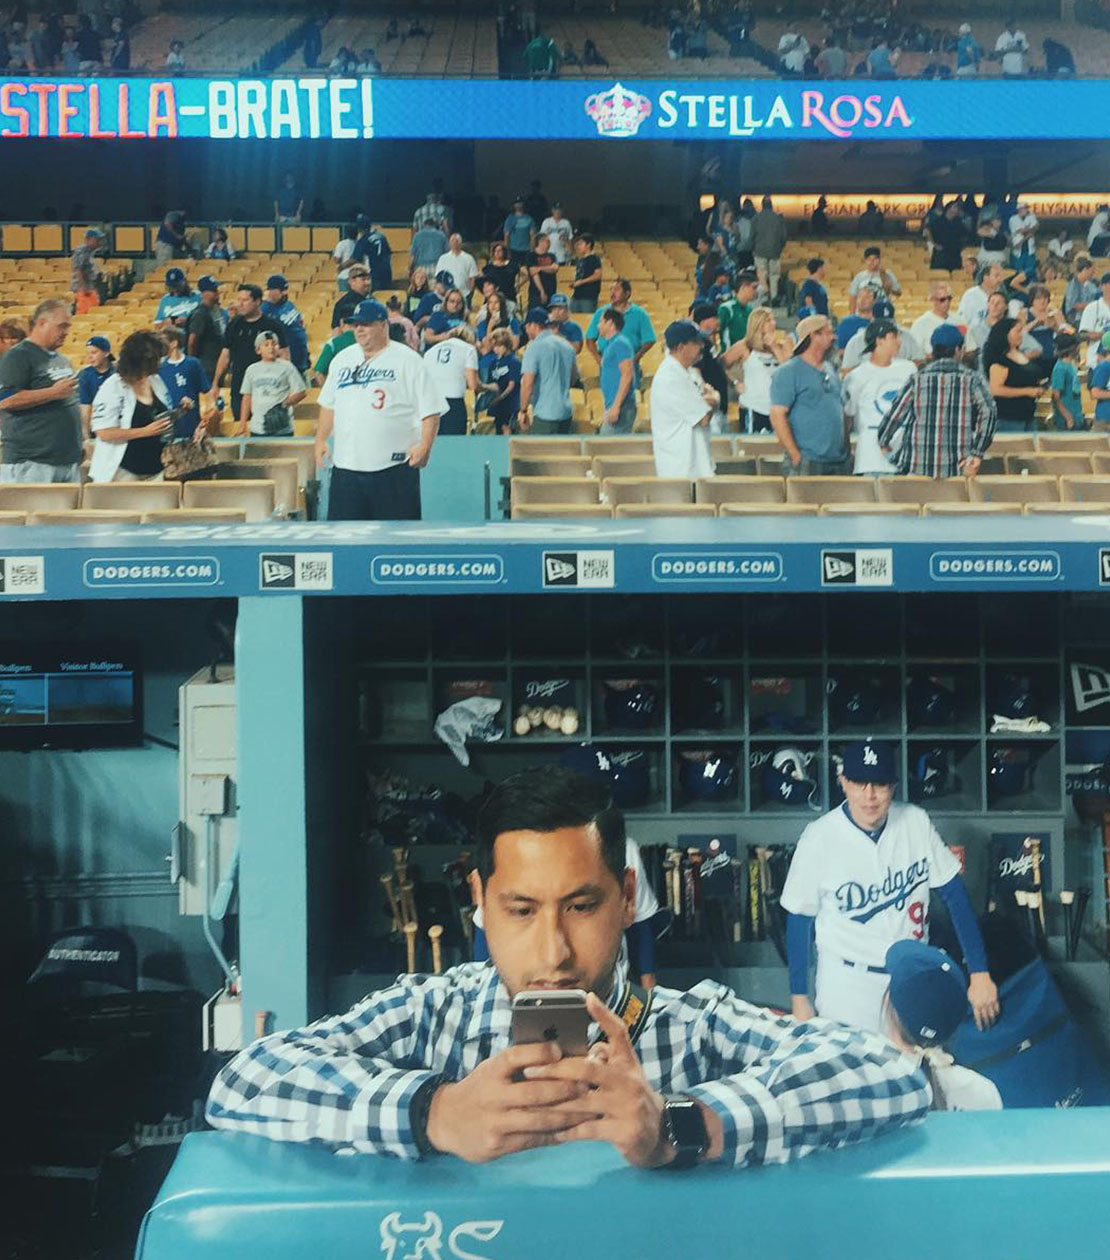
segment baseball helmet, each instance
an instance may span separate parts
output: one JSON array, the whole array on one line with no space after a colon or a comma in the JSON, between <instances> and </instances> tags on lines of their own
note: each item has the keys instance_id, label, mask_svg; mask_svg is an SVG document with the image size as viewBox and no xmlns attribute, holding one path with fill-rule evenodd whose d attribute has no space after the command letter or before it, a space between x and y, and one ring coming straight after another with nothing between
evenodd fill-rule
<instances>
[{"instance_id":1,"label":"baseball helmet","mask_svg":"<svg viewBox=\"0 0 1110 1260\"><path fill-rule=\"evenodd\" d=\"M606 721L611 728L645 729L655 724L660 710L658 689L654 684L642 681L621 680L604 683L604 705Z\"/></svg>"},{"instance_id":2,"label":"baseball helmet","mask_svg":"<svg viewBox=\"0 0 1110 1260\"><path fill-rule=\"evenodd\" d=\"M1024 750L1006 747L992 749L988 774L988 800L994 801L1019 795L1026 790L1029 768L1029 764L1024 755Z\"/></svg>"},{"instance_id":3,"label":"baseball helmet","mask_svg":"<svg viewBox=\"0 0 1110 1260\"><path fill-rule=\"evenodd\" d=\"M910 679L907 691L907 717L911 727L941 727L951 725L956 716L956 694L948 687L930 675L916 675Z\"/></svg>"},{"instance_id":4,"label":"baseball helmet","mask_svg":"<svg viewBox=\"0 0 1110 1260\"><path fill-rule=\"evenodd\" d=\"M648 754L641 750L612 752L607 756L610 763L610 778L612 786L612 800L615 807L622 809L636 808L643 805L649 800L651 793L650 762Z\"/></svg>"},{"instance_id":5,"label":"baseball helmet","mask_svg":"<svg viewBox=\"0 0 1110 1260\"><path fill-rule=\"evenodd\" d=\"M817 782L810 776L808 767L810 758L798 747L783 747L774 752L763 768L763 787L769 803L794 806L812 804L818 790Z\"/></svg>"},{"instance_id":6,"label":"baseball helmet","mask_svg":"<svg viewBox=\"0 0 1110 1260\"><path fill-rule=\"evenodd\" d=\"M725 718L725 697L718 678L700 675L683 677L682 685L673 689L672 712L673 729L677 731L692 729L718 729L723 726Z\"/></svg>"},{"instance_id":7,"label":"baseball helmet","mask_svg":"<svg viewBox=\"0 0 1110 1260\"><path fill-rule=\"evenodd\" d=\"M1007 672L995 677L989 689L989 712L993 715L1013 719L1037 718L1039 705L1031 683L1029 676L1014 672Z\"/></svg>"},{"instance_id":8,"label":"baseball helmet","mask_svg":"<svg viewBox=\"0 0 1110 1260\"><path fill-rule=\"evenodd\" d=\"M875 678L849 675L841 678L831 677L827 683L829 722L831 727L873 728L882 717L883 697L881 682Z\"/></svg>"},{"instance_id":9,"label":"baseball helmet","mask_svg":"<svg viewBox=\"0 0 1110 1260\"><path fill-rule=\"evenodd\" d=\"M612 764L606 751L596 745L584 743L563 750L560 754L559 761L562 766L597 781L612 784Z\"/></svg>"},{"instance_id":10,"label":"baseball helmet","mask_svg":"<svg viewBox=\"0 0 1110 1260\"><path fill-rule=\"evenodd\" d=\"M736 797L738 788L738 774L735 756L719 751L691 751L682 751L679 758L679 782L682 793L687 799L713 801L724 800Z\"/></svg>"},{"instance_id":11,"label":"baseball helmet","mask_svg":"<svg viewBox=\"0 0 1110 1260\"><path fill-rule=\"evenodd\" d=\"M931 799L941 795L950 787L955 787L954 777L950 775L949 763L946 751L938 746L923 751L912 761L909 780L909 792L911 801L918 802Z\"/></svg>"}]
</instances>

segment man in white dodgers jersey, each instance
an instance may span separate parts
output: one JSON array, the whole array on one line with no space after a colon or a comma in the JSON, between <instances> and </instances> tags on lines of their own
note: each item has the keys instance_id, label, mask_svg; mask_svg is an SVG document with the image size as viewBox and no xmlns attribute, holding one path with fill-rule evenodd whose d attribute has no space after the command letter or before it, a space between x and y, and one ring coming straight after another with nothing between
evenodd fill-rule
<instances>
[{"instance_id":1,"label":"man in white dodgers jersey","mask_svg":"<svg viewBox=\"0 0 1110 1260\"><path fill-rule=\"evenodd\" d=\"M805 828L794 855L780 902L788 913L787 940L793 1012L797 1019L809 1019L816 1013L808 995L808 969L814 930L817 942L816 1014L875 1033L884 1031L883 1000L889 985L886 957L890 945L901 939L928 941L929 897L933 889L945 900L964 953L970 978L968 996L978 1027L989 1027L999 1014L998 992L989 974L983 941L955 858L920 807L893 802L897 776L893 751L887 743L867 740L846 747L839 781L846 801Z\"/></svg>"},{"instance_id":2,"label":"man in white dodgers jersey","mask_svg":"<svg viewBox=\"0 0 1110 1260\"><path fill-rule=\"evenodd\" d=\"M407 346L390 340L388 310L379 301L363 300L345 318L355 332L356 343L333 356L319 399L319 415L315 447L317 467L323 467L329 457L328 440L334 432L328 515L329 520L404 520L421 519L419 470L427 465L445 402L419 355Z\"/></svg>"}]
</instances>

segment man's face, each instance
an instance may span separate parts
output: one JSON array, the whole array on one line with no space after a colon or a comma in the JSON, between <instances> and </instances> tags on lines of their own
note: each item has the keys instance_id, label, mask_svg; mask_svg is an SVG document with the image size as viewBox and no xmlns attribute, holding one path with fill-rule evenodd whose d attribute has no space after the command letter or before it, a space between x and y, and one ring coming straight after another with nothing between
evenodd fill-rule
<instances>
[{"instance_id":1,"label":"man's face","mask_svg":"<svg viewBox=\"0 0 1110 1260\"><path fill-rule=\"evenodd\" d=\"M835 339L835 334L831 327L825 326L810 334L810 343L821 360L828 352Z\"/></svg>"},{"instance_id":2,"label":"man's face","mask_svg":"<svg viewBox=\"0 0 1110 1260\"><path fill-rule=\"evenodd\" d=\"M63 307L49 312L44 316L40 322L42 329L42 343L45 349L57 350L64 343L71 327L72 318L68 310Z\"/></svg>"},{"instance_id":3,"label":"man's face","mask_svg":"<svg viewBox=\"0 0 1110 1260\"><path fill-rule=\"evenodd\" d=\"M1110 303L1110 283L1102 283L1100 286L1102 298L1104 302Z\"/></svg>"},{"instance_id":4,"label":"man's face","mask_svg":"<svg viewBox=\"0 0 1110 1260\"><path fill-rule=\"evenodd\" d=\"M574 245L575 252L584 257L588 251L587 242L580 238L575 240Z\"/></svg>"},{"instance_id":5,"label":"man's face","mask_svg":"<svg viewBox=\"0 0 1110 1260\"><path fill-rule=\"evenodd\" d=\"M562 306L554 306L549 308L549 322L556 324L561 324L567 321L569 317L569 308Z\"/></svg>"},{"instance_id":6,"label":"man's face","mask_svg":"<svg viewBox=\"0 0 1110 1260\"><path fill-rule=\"evenodd\" d=\"M823 263L817 270L811 273L814 280L818 282L823 282L826 274L826 268Z\"/></svg>"},{"instance_id":7,"label":"man's face","mask_svg":"<svg viewBox=\"0 0 1110 1260\"><path fill-rule=\"evenodd\" d=\"M1085 283L1091 280L1093 273L1093 266L1087 266L1077 269L1076 273L1077 277L1081 283Z\"/></svg>"},{"instance_id":8,"label":"man's face","mask_svg":"<svg viewBox=\"0 0 1110 1260\"><path fill-rule=\"evenodd\" d=\"M513 213L516 215L523 215L524 211L524 206L522 201L515 201L513 204Z\"/></svg>"},{"instance_id":9,"label":"man's face","mask_svg":"<svg viewBox=\"0 0 1110 1260\"><path fill-rule=\"evenodd\" d=\"M987 311L987 317L994 323L1003 316L1006 310L1007 303L1005 297L1000 293L993 293L988 300Z\"/></svg>"},{"instance_id":10,"label":"man's face","mask_svg":"<svg viewBox=\"0 0 1110 1260\"><path fill-rule=\"evenodd\" d=\"M758 286L756 283L746 282L737 287L736 292L737 300L744 305L749 305L755 300L758 290Z\"/></svg>"},{"instance_id":11,"label":"man's face","mask_svg":"<svg viewBox=\"0 0 1110 1260\"><path fill-rule=\"evenodd\" d=\"M695 364L700 357L703 343L699 341L684 342L671 351L673 357L679 361L683 367L689 368Z\"/></svg>"},{"instance_id":12,"label":"man's face","mask_svg":"<svg viewBox=\"0 0 1110 1260\"><path fill-rule=\"evenodd\" d=\"M368 292L370 284L370 277L366 274L359 274L361 275L350 276L348 281L350 289L360 295L364 295Z\"/></svg>"},{"instance_id":13,"label":"man's face","mask_svg":"<svg viewBox=\"0 0 1110 1260\"><path fill-rule=\"evenodd\" d=\"M203 290L201 293L201 299L204 304L211 306L217 305L219 300L219 294L217 290Z\"/></svg>"},{"instance_id":14,"label":"man's face","mask_svg":"<svg viewBox=\"0 0 1110 1260\"><path fill-rule=\"evenodd\" d=\"M462 248L462 239L460 235L454 232L449 238L449 248L454 253L460 252Z\"/></svg>"},{"instance_id":15,"label":"man's face","mask_svg":"<svg viewBox=\"0 0 1110 1260\"><path fill-rule=\"evenodd\" d=\"M107 354L102 350L93 346L87 346L86 352L87 363L95 368L99 369L107 359Z\"/></svg>"},{"instance_id":16,"label":"man's face","mask_svg":"<svg viewBox=\"0 0 1110 1260\"><path fill-rule=\"evenodd\" d=\"M627 870L622 885L604 863L600 835L592 825L543 834L530 831L505 832L498 836L495 847L495 867L480 894L490 957L511 996L528 989L579 988L607 996L624 929L633 922L635 875Z\"/></svg>"},{"instance_id":17,"label":"man's face","mask_svg":"<svg viewBox=\"0 0 1110 1260\"><path fill-rule=\"evenodd\" d=\"M607 341L611 340L617 335L617 331L612 321L606 318L602 318L599 322L599 331L601 336Z\"/></svg>"},{"instance_id":18,"label":"man's face","mask_svg":"<svg viewBox=\"0 0 1110 1260\"><path fill-rule=\"evenodd\" d=\"M536 238L536 242L535 249L537 254L546 254L549 250L550 242L549 237L542 235Z\"/></svg>"},{"instance_id":19,"label":"man's face","mask_svg":"<svg viewBox=\"0 0 1110 1260\"><path fill-rule=\"evenodd\" d=\"M945 317L949 312L952 299L952 295L950 289L943 289L932 295L931 300L935 312L938 316Z\"/></svg>"},{"instance_id":20,"label":"man's face","mask_svg":"<svg viewBox=\"0 0 1110 1260\"><path fill-rule=\"evenodd\" d=\"M610 299L611 303L620 307L624 306L628 299L624 289L619 281L614 281L610 290Z\"/></svg>"},{"instance_id":21,"label":"man's face","mask_svg":"<svg viewBox=\"0 0 1110 1260\"><path fill-rule=\"evenodd\" d=\"M880 268L881 262L880 256L876 255L870 255L865 258L865 269L873 273L877 272Z\"/></svg>"},{"instance_id":22,"label":"man's face","mask_svg":"<svg viewBox=\"0 0 1110 1260\"><path fill-rule=\"evenodd\" d=\"M276 288L267 288L265 296L267 301L274 305L280 305L284 300L286 295L283 290Z\"/></svg>"},{"instance_id":23,"label":"man's face","mask_svg":"<svg viewBox=\"0 0 1110 1260\"><path fill-rule=\"evenodd\" d=\"M857 296L857 313L862 316L871 317L874 305L874 292L869 288L861 288Z\"/></svg>"},{"instance_id":24,"label":"man's face","mask_svg":"<svg viewBox=\"0 0 1110 1260\"><path fill-rule=\"evenodd\" d=\"M260 304L249 291L243 290L239 290L237 294L237 308L240 315L248 318L252 318L260 312Z\"/></svg>"},{"instance_id":25,"label":"man's face","mask_svg":"<svg viewBox=\"0 0 1110 1260\"><path fill-rule=\"evenodd\" d=\"M993 264L986 275L984 287L990 291L998 289L1002 282L1003 276L1001 265Z\"/></svg>"},{"instance_id":26,"label":"man's face","mask_svg":"<svg viewBox=\"0 0 1110 1260\"><path fill-rule=\"evenodd\" d=\"M359 323L352 326L356 342L367 353L382 349L389 339L388 326L388 321L377 321L372 323Z\"/></svg>"},{"instance_id":27,"label":"man's face","mask_svg":"<svg viewBox=\"0 0 1110 1260\"><path fill-rule=\"evenodd\" d=\"M866 830L873 830L884 822L888 814L894 796L895 784L883 784L859 783L848 779L841 775L838 781L847 801L848 808L854 821Z\"/></svg>"},{"instance_id":28,"label":"man's face","mask_svg":"<svg viewBox=\"0 0 1110 1260\"><path fill-rule=\"evenodd\" d=\"M698 326L700 331L711 336L716 337L719 332L719 319L717 315L712 315L699 322Z\"/></svg>"}]
</instances>

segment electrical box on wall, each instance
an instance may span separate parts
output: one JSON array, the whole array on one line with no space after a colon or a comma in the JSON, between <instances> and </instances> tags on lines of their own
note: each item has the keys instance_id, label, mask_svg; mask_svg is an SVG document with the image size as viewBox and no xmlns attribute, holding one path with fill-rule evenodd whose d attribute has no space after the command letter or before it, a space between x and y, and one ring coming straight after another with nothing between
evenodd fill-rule
<instances>
[{"instance_id":1,"label":"electrical box on wall","mask_svg":"<svg viewBox=\"0 0 1110 1260\"><path fill-rule=\"evenodd\" d=\"M212 869L207 873L213 889L228 873L237 836L236 771L236 711L234 666L219 666L213 671L207 668L194 675L178 690L181 734L179 761L179 907L181 914L196 915L203 913L205 896L204 877L205 846L211 831ZM213 828L210 819L218 820Z\"/></svg>"}]
</instances>

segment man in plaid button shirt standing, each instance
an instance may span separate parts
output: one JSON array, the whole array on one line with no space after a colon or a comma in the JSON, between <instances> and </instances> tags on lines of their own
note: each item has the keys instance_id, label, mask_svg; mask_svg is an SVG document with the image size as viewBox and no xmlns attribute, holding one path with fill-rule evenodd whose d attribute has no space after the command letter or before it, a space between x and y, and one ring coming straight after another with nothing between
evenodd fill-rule
<instances>
[{"instance_id":1,"label":"man in plaid button shirt standing","mask_svg":"<svg viewBox=\"0 0 1110 1260\"><path fill-rule=\"evenodd\" d=\"M517 774L494 790L478 817L476 882L492 961L458 966L439 976L405 975L342 1015L256 1041L225 1067L213 1085L206 1114L214 1126L289 1141L318 1141L411 1159L447 1153L477 1163L529 1148L587 1140L609 1141L632 1166L651 1168L711 1161L736 1166L785 1162L819 1148L845 1146L921 1119L930 1105L929 1087L914 1063L883 1038L820 1019L799 1022L741 1002L729 989L705 980L686 992L656 987L634 1043L619 1013L629 1005L629 983L621 955L622 932L634 919L635 875L625 867L625 823L601 786L569 770L545 768ZM584 988L594 1026L588 1055L562 1057L557 1043L511 1046L511 997L525 990Z\"/></svg>"},{"instance_id":2,"label":"man in plaid button shirt standing","mask_svg":"<svg viewBox=\"0 0 1110 1260\"><path fill-rule=\"evenodd\" d=\"M941 323L931 334L932 358L904 387L879 427L878 440L882 452L890 457L900 473L926 476L938 479L960 475L977 476L982 459L993 439L997 418L996 405L981 375L959 362L965 339L959 326ZM898 431L904 430L899 451L890 455Z\"/></svg>"}]
</instances>

